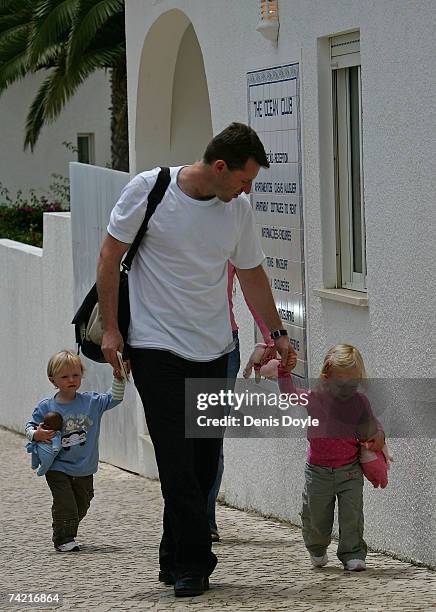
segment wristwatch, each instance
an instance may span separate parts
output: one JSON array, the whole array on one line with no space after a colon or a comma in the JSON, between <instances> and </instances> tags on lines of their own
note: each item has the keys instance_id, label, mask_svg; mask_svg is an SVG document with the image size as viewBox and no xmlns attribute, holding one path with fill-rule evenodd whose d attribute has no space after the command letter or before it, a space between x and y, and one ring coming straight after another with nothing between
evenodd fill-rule
<instances>
[{"instance_id":1,"label":"wristwatch","mask_svg":"<svg viewBox=\"0 0 436 612\"><path fill-rule=\"evenodd\" d=\"M287 336L288 334L287 330L285 329L280 329L272 331L270 335L273 340L276 340L282 336Z\"/></svg>"}]
</instances>

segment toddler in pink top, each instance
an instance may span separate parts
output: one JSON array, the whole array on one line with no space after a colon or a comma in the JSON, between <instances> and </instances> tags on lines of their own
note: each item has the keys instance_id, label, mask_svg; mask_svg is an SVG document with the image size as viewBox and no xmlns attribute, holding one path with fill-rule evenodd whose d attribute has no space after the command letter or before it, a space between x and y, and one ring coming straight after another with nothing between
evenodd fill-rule
<instances>
[{"instance_id":1,"label":"toddler in pink top","mask_svg":"<svg viewBox=\"0 0 436 612\"><path fill-rule=\"evenodd\" d=\"M372 412L368 399L357 391L359 384L366 376L363 359L359 351L351 345L339 344L328 351L321 370L319 386L309 392L295 387L289 374L285 374L279 366L278 380L281 393L306 393L308 400L307 409L312 418L319 420L319 425L310 427L307 435L309 443L308 456L305 471L305 486L303 494L302 524L304 541L314 567L322 567L328 563L327 548L331 540L336 498L338 503L339 540L337 555L346 570L361 571L366 569L365 563L367 548L363 536L363 475L359 457L362 441L373 451L380 451L384 445L384 434L380 424Z\"/></svg>"}]
</instances>

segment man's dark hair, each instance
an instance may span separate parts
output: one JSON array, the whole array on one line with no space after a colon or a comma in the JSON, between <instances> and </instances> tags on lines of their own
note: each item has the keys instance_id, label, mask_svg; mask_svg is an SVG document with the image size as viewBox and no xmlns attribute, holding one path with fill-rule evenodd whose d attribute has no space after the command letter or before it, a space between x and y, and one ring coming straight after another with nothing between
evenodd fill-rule
<instances>
[{"instance_id":1,"label":"man's dark hair","mask_svg":"<svg viewBox=\"0 0 436 612\"><path fill-rule=\"evenodd\" d=\"M265 168L269 168L269 164L264 147L256 132L250 126L240 123L234 122L226 128L212 139L207 147L203 157L203 161L208 164L220 159L224 160L230 170L239 170L244 167L248 159L252 158L261 166Z\"/></svg>"}]
</instances>

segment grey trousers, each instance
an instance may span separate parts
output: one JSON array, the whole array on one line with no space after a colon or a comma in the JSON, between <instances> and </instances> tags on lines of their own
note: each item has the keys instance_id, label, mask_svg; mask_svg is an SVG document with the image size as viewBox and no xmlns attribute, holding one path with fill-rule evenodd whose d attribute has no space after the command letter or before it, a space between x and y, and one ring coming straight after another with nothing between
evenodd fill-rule
<instances>
[{"instance_id":1,"label":"grey trousers","mask_svg":"<svg viewBox=\"0 0 436 612\"><path fill-rule=\"evenodd\" d=\"M303 493L303 506L301 514L303 526L303 536L306 547L312 556L320 557L324 555L330 543L334 518L334 512L336 497L338 501L339 541L337 555L343 564L352 559L366 560L367 547L363 537L364 522L363 511L363 474L359 463L345 465L339 468L329 468L306 464L305 473L305 487Z\"/></svg>"},{"instance_id":2,"label":"grey trousers","mask_svg":"<svg viewBox=\"0 0 436 612\"><path fill-rule=\"evenodd\" d=\"M93 486L93 475L78 477L71 476L59 471L49 470L46 474L46 479L52 493L53 499L52 509L53 527L53 541L56 546L72 541L77 535L78 527L80 522L85 516L89 508L92 499L94 495Z\"/></svg>"}]
</instances>

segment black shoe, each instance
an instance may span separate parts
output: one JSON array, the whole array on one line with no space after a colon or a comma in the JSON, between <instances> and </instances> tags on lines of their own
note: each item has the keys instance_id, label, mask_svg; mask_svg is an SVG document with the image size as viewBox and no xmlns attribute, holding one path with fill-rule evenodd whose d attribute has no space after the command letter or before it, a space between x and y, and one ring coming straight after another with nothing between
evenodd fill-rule
<instances>
[{"instance_id":1,"label":"black shoe","mask_svg":"<svg viewBox=\"0 0 436 612\"><path fill-rule=\"evenodd\" d=\"M211 530L210 534L211 536L212 543L219 542L220 540L220 536L217 530Z\"/></svg>"},{"instance_id":2,"label":"black shoe","mask_svg":"<svg viewBox=\"0 0 436 612\"><path fill-rule=\"evenodd\" d=\"M174 592L176 597L187 597L200 595L209 589L209 581L208 577L200 576L184 575L178 578L174 586Z\"/></svg>"},{"instance_id":3,"label":"black shoe","mask_svg":"<svg viewBox=\"0 0 436 612\"><path fill-rule=\"evenodd\" d=\"M174 585L176 581L174 574L171 570L160 570L159 573L158 580L166 585Z\"/></svg>"}]
</instances>

